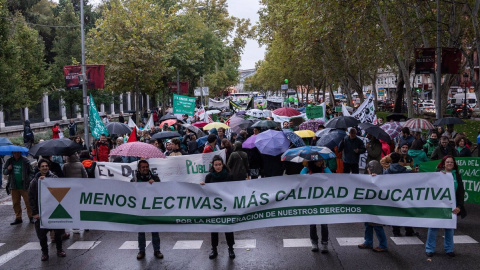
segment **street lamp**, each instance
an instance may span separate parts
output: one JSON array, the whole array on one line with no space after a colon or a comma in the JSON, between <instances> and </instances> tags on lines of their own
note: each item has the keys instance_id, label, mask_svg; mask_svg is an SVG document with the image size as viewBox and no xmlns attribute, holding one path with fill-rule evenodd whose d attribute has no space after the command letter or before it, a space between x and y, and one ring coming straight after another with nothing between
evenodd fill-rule
<instances>
[{"instance_id":1,"label":"street lamp","mask_svg":"<svg viewBox=\"0 0 480 270\"><path fill-rule=\"evenodd\" d=\"M467 81L468 77L469 77L467 73L464 73L463 75L464 81L463 79L464 85L464 90L465 88L464 93L465 96L464 101L464 110L463 114L465 120L466 119L468 115L467 112Z\"/></svg>"}]
</instances>

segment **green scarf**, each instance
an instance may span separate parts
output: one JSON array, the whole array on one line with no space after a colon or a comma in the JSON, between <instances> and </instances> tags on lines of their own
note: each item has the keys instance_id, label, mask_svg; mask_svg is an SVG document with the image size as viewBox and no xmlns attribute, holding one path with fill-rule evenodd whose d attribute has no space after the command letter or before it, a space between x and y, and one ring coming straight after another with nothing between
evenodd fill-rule
<instances>
[{"instance_id":1,"label":"green scarf","mask_svg":"<svg viewBox=\"0 0 480 270\"><path fill-rule=\"evenodd\" d=\"M452 170L452 172L451 172L453 176L454 180L454 186L456 192L458 185L456 173L456 170Z\"/></svg>"},{"instance_id":2,"label":"green scarf","mask_svg":"<svg viewBox=\"0 0 480 270\"><path fill-rule=\"evenodd\" d=\"M221 172L216 172L215 169L212 173L211 171L212 181L213 182L223 182L227 180L229 174L225 167L224 167Z\"/></svg>"}]
</instances>

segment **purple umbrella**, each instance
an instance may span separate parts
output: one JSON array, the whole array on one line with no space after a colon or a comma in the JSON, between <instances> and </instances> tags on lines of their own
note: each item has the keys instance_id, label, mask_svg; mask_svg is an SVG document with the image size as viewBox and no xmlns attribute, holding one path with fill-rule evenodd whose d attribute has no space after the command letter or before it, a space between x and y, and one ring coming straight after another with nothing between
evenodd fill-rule
<instances>
[{"instance_id":1,"label":"purple umbrella","mask_svg":"<svg viewBox=\"0 0 480 270\"><path fill-rule=\"evenodd\" d=\"M247 149L251 149L255 148L255 139L256 135L253 135L248 138L248 139L243 142L242 147Z\"/></svg>"},{"instance_id":2,"label":"purple umbrella","mask_svg":"<svg viewBox=\"0 0 480 270\"><path fill-rule=\"evenodd\" d=\"M255 141L255 145L258 149L260 153L268 155L275 156L279 155L289 149L290 142L287 138L282 131L268 130L257 135Z\"/></svg>"},{"instance_id":3,"label":"purple umbrella","mask_svg":"<svg viewBox=\"0 0 480 270\"><path fill-rule=\"evenodd\" d=\"M311 119L307 121L300 124L299 126L299 130L311 130L315 132L318 130L318 126L326 124L325 123L325 121L321 119Z\"/></svg>"}]
</instances>

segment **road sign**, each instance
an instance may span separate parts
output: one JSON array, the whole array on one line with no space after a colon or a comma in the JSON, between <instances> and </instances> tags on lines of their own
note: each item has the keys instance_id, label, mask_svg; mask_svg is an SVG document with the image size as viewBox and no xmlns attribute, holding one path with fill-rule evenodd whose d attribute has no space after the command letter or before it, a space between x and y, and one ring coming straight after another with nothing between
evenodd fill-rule
<instances>
[{"instance_id":1,"label":"road sign","mask_svg":"<svg viewBox=\"0 0 480 270\"><path fill-rule=\"evenodd\" d=\"M282 84L281 86L281 90L288 90L288 84Z\"/></svg>"},{"instance_id":2,"label":"road sign","mask_svg":"<svg viewBox=\"0 0 480 270\"><path fill-rule=\"evenodd\" d=\"M202 88L203 92L203 96L208 96L209 94L209 87L204 87ZM200 87L196 88L194 90L194 96L201 96Z\"/></svg>"}]
</instances>

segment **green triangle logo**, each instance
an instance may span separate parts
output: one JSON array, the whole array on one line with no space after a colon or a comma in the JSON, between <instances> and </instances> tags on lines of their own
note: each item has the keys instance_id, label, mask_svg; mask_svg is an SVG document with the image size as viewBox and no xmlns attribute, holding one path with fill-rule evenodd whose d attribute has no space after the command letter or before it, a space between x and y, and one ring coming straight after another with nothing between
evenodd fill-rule
<instances>
[{"instance_id":1,"label":"green triangle logo","mask_svg":"<svg viewBox=\"0 0 480 270\"><path fill-rule=\"evenodd\" d=\"M69 214L63 207L60 203L54 211L49 218L52 219L72 219L72 218Z\"/></svg>"}]
</instances>

